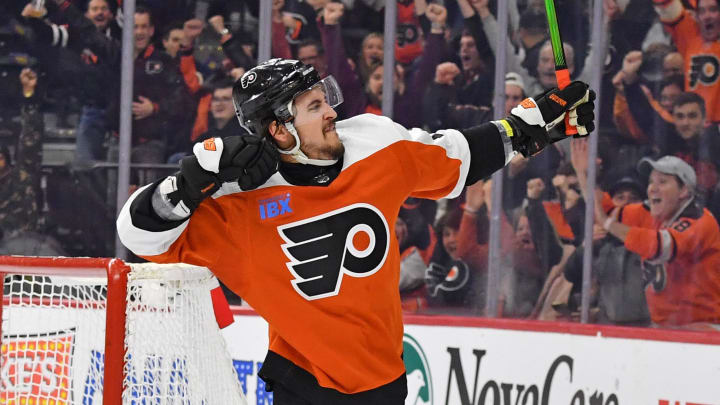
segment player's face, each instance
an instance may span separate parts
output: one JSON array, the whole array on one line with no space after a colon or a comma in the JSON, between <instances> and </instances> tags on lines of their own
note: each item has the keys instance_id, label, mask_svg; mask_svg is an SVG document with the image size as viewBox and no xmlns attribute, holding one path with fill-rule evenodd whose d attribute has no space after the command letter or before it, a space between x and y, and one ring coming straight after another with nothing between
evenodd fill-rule
<instances>
[{"instance_id":1,"label":"player's face","mask_svg":"<svg viewBox=\"0 0 720 405\"><path fill-rule=\"evenodd\" d=\"M706 41L717 41L720 37L720 6L718 0L698 0L697 18L700 26L700 31L702 38Z\"/></svg>"},{"instance_id":2,"label":"player's face","mask_svg":"<svg viewBox=\"0 0 720 405\"><path fill-rule=\"evenodd\" d=\"M510 116L510 111L516 106L523 100L523 92L521 88L515 85L505 85L505 94L506 98L505 105L505 114Z\"/></svg>"},{"instance_id":3,"label":"player's face","mask_svg":"<svg viewBox=\"0 0 720 405\"><path fill-rule=\"evenodd\" d=\"M331 106L326 101L325 94L320 88L316 87L298 96L294 101L295 115L293 122L301 142L301 149L310 159L339 159L344 153L344 148L335 129L335 121L337 114Z\"/></svg>"},{"instance_id":4,"label":"player's face","mask_svg":"<svg viewBox=\"0 0 720 405\"><path fill-rule=\"evenodd\" d=\"M442 241L444 247L446 251L454 261L458 259L457 252L457 230L452 228L448 226L443 226Z\"/></svg>"},{"instance_id":5,"label":"player's face","mask_svg":"<svg viewBox=\"0 0 720 405\"><path fill-rule=\"evenodd\" d=\"M154 33L154 27L151 23L149 14L145 13L136 13L134 19L135 17L134 39L135 37L135 49L139 51L144 49L148 46L151 39Z\"/></svg>"},{"instance_id":6,"label":"player's face","mask_svg":"<svg viewBox=\"0 0 720 405\"><path fill-rule=\"evenodd\" d=\"M666 111L670 112L672 111L675 100L679 94L681 94L682 90L680 87L674 84L666 85L661 91L660 96L660 104Z\"/></svg>"},{"instance_id":7,"label":"player's face","mask_svg":"<svg viewBox=\"0 0 720 405\"><path fill-rule=\"evenodd\" d=\"M373 63L379 62L383 60L383 39L377 36L368 37L363 41L361 53L364 63L369 66Z\"/></svg>"},{"instance_id":8,"label":"player's face","mask_svg":"<svg viewBox=\"0 0 720 405\"><path fill-rule=\"evenodd\" d=\"M676 129L680 136L685 140L689 140L698 136L702 133L704 125L705 118L702 113L700 106L696 103L688 103L681 105L675 106L673 110L673 116Z\"/></svg>"},{"instance_id":9,"label":"player's face","mask_svg":"<svg viewBox=\"0 0 720 405\"><path fill-rule=\"evenodd\" d=\"M475 42L474 37L465 35L461 37L460 44L460 51L459 53L462 65L463 70L466 71L476 69L480 67L481 63L480 57Z\"/></svg>"},{"instance_id":10,"label":"player's face","mask_svg":"<svg viewBox=\"0 0 720 405\"><path fill-rule=\"evenodd\" d=\"M101 29L105 28L112 18L112 13L111 15L110 9L106 0L92 0L88 3L88 7L85 16L92 21L96 28Z\"/></svg>"},{"instance_id":11,"label":"player's face","mask_svg":"<svg viewBox=\"0 0 720 405\"><path fill-rule=\"evenodd\" d=\"M660 221L665 221L671 218L678 210L688 195L687 187L681 184L674 175L662 173L654 169L650 174L647 192L648 198L650 205L650 212L654 219Z\"/></svg>"},{"instance_id":12,"label":"player's face","mask_svg":"<svg viewBox=\"0 0 720 405\"><path fill-rule=\"evenodd\" d=\"M180 29L177 29L170 31L167 39L163 39L163 45L167 53L174 58L177 54L180 48L181 44L184 39L184 31Z\"/></svg>"}]
</instances>

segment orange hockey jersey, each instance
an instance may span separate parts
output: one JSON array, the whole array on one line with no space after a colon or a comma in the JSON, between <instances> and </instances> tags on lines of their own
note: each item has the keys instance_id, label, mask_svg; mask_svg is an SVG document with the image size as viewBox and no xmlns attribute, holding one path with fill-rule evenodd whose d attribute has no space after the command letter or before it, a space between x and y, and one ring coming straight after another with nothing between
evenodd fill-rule
<instances>
[{"instance_id":1,"label":"orange hockey jersey","mask_svg":"<svg viewBox=\"0 0 720 405\"><path fill-rule=\"evenodd\" d=\"M698 23L691 12L684 10L680 0L671 0L662 5L655 5L664 25L671 35L678 50L683 56L685 65L686 91L691 91L700 95L706 103L707 122L720 122L720 41L706 42L701 38Z\"/></svg>"},{"instance_id":2,"label":"orange hockey jersey","mask_svg":"<svg viewBox=\"0 0 720 405\"><path fill-rule=\"evenodd\" d=\"M646 289L646 296L653 323L670 326L699 322L720 323L720 230L715 219L708 210L697 206L693 203L687 206L670 227L664 228L654 221L647 206L642 203L630 204L624 207L620 213L621 222L631 227L625 242L626 248L638 254L645 260L644 265L649 284Z\"/></svg>"},{"instance_id":3,"label":"orange hockey jersey","mask_svg":"<svg viewBox=\"0 0 720 405\"><path fill-rule=\"evenodd\" d=\"M408 130L385 117L366 114L336 123L336 130L345 147L342 171L327 187L291 185L277 172L259 189L244 192L234 183L225 183L217 193L203 202L186 222L167 231L151 232L134 225L129 208L142 189L133 195L118 219L118 231L124 244L134 252L154 262L183 262L208 267L230 288L244 299L270 324L269 349L312 374L321 385L347 394L370 390L398 379L405 371L401 356L403 327L398 285L400 253L394 230L399 209L409 196L434 199L458 196L465 185L470 163L470 150L466 138L457 130L443 130L433 134L418 130ZM484 159L497 161L486 156L505 155L503 147L491 148L489 141Z\"/></svg>"}]
</instances>

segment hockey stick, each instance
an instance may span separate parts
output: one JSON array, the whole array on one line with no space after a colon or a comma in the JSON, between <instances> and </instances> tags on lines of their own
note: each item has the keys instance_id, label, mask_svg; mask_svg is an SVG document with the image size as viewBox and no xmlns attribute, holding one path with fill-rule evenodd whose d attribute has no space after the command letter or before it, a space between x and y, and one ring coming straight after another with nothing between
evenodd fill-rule
<instances>
[{"instance_id":1,"label":"hockey stick","mask_svg":"<svg viewBox=\"0 0 720 405\"><path fill-rule=\"evenodd\" d=\"M545 5L547 18L555 64L555 71L558 88L563 89L571 83L570 75L566 64L563 43L561 37L556 13L554 0L545 0ZM569 124L569 115L566 113L565 120L566 135L574 135L578 133L577 128Z\"/></svg>"}]
</instances>

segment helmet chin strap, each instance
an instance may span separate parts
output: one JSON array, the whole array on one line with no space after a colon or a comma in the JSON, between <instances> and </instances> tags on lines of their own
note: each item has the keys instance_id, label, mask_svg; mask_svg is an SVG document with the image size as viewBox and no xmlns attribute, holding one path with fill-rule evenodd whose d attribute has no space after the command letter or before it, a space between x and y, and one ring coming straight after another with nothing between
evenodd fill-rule
<instances>
[{"instance_id":1,"label":"helmet chin strap","mask_svg":"<svg viewBox=\"0 0 720 405\"><path fill-rule=\"evenodd\" d=\"M279 153L292 156L298 163L320 166L330 166L338 162L338 159L309 159L300 148L300 140L297 131L291 121L283 124L295 139L295 146L288 150L284 150L278 149Z\"/></svg>"}]
</instances>

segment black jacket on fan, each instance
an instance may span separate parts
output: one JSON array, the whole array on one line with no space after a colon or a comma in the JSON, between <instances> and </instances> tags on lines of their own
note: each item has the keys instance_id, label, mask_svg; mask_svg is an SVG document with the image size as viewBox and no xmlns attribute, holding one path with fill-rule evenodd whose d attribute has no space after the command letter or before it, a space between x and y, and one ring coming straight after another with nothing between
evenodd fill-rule
<instances>
[{"instance_id":1,"label":"black jacket on fan","mask_svg":"<svg viewBox=\"0 0 720 405\"><path fill-rule=\"evenodd\" d=\"M166 141L166 136L173 136L177 129L173 123L183 122L192 110L192 101L177 65L169 56L151 44L135 57L133 89L134 101L139 101L139 95L152 100L155 112L150 116L140 120L133 120L133 145L153 140ZM115 126L119 121L119 91L118 74L121 62L121 43L98 32L95 26L79 10L69 3L65 3L62 7L50 7L52 20L66 25L47 26L45 30L36 22L32 23L37 30L53 40L53 45L63 46L73 43L73 49L83 50L81 57L88 61L87 64L97 66L95 81L87 86L98 99L106 101L108 110L108 122ZM92 82L91 77L80 73L76 76L82 81ZM56 32L60 33L56 44Z\"/></svg>"}]
</instances>

